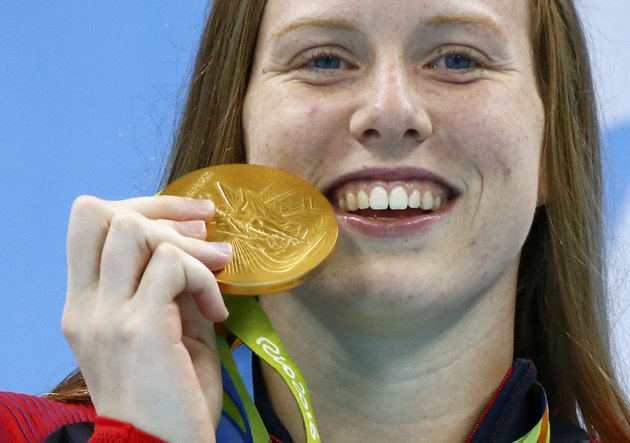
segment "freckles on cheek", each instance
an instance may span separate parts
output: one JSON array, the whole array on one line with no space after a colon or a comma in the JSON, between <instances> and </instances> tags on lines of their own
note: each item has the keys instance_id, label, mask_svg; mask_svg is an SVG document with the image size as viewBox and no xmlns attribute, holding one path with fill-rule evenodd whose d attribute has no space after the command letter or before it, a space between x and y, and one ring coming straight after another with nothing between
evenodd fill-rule
<instances>
[{"instance_id":1,"label":"freckles on cheek","mask_svg":"<svg viewBox=\"0 0 630 443\"><path fill-rule=\"evenodd\" d=\"M287 100L281 100L266 109L265 113L262 114L262 125L266 125L276 127L271 132L275 131L282 139L294 141L299 138L308 137L309 133L317 129L322 117L321 112L321 106L317 104L313 105L305 105Z\"/></svg>"},{"instance_id":2,"label":"freckles on cheek","mask_svg":"<svg viewBox=\"0 0 630 443\"><path fill-rule=\"evenodd\" d=\"M493 121L491 117L484 117L477 124L477 137L481 137L483 147L474 154L483 173L485 179L499 180L508 185L514 181L518 181L523 174L529 175L528 170L534 168L538 160L537 149L532 138L525 134L525 129L513 121L497 119Z\"/></svg>"},{"instance_id":3,"label":"freckles on cheek","mask_svg":"<svg viewBox=\"0 0 630 443\"><path fill-rule=\"evenodd\" d=\"M277 167L294 173L309 181L317 177L317 169L324 163L332 159L339 161L339 153L345 145L344 136L347 130L343 116L345 100L333 100L329 95L318 93L290 84L274 84L265 86L261 94L253 97L253 104L250 114L253 118L248 135L249 160L254 163L264 164Z\"/></svg>"},{"instance_id":4,"label":"freckles on cheek","mask_svg":"<svg viewBox=\"0 0 630 443\"><path fill-rule=\"evenodd\" d=\"M510 140L509 134L504 131L499 131L495 136L495 140L501 141L498 145L492 146L489 152L492 158L493 163L496 165L496 170L500 178L508 182L512 180L513 176L513 167L517 166L514 161L518 161L514 146L514 142Z\"/></svg>"},{"instance_id":5,"label":"freckles on cheek","mask_svg":"<svg viewBox=\"0 0 630 443\"><path fill-rule=\"evenodd\" d=\"M306 117L310 119L316 119L320 112L320 106L318 105L313 105L309 107L306 112Z\"/></svg>"},{"instance_id":6,"label":"freckles on cheek","mask_svg":"<svg viewBox=\"0 0 630 443\"><path fill-rule=\"evenodd\" d=\"M468 95L467 100L470 105L464 109L456 106L449 107L449 118L461 128L465 128L465 138L469 143L469 154L476 158L477 165L483 174L485 179L502 181L507 184L522 180L524 175L529 176L539 163L540 149L542 142L542 125L537 116L542 112L537 109L535 101L530 97L532 91L516 88L490 87L491 85ZM483 109L484 112L471 112L470 109Z\"/></svg>"}]
</instances>

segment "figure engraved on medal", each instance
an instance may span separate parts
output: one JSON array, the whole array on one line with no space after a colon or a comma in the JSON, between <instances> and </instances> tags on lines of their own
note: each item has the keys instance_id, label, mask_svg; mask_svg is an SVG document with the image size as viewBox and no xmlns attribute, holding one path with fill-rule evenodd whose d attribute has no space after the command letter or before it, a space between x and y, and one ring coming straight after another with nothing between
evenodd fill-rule
<instances>
[{"instance_id":1,"label":"figure engraved on medal","mask_svg":"<svg viewBox=\"0 0 630 443\"><path fill-rule=\"evenodd\" d=\"M312 199L294 190L286 190L272 182L259 192L249 189L234 189L223 183L215 183L223 201L217 204L217 218L215 227L219 235L230 238L234 251L234 260L223 270L225 274L237 275L243 273L265 275L269 273L281 273L289 271L305 257L312 253L319 245L323 238L318 233L325 232L325 219L319 211L314 210Z\"/></svg>"},{"instance_id":2,"label":"figure engraved on medal","mask_svg":"<svg viewBox=\"0 0 630 443\"><path fill-rule=\"evenodd\" d=\"M225 164L212 166L188 173L169 184L161 193L165 195L175 195L212 200L215 206L215 216L207 221L207 241L232 243L233 257L227 267L214 273L221 291L226 294L257 296L286 291L303 283L318 273L332 256L338 233L337 221L334 209L324 195L308 183L298 177L281 170L260 165L244 164Z\"/></svg>"}]
</instances>

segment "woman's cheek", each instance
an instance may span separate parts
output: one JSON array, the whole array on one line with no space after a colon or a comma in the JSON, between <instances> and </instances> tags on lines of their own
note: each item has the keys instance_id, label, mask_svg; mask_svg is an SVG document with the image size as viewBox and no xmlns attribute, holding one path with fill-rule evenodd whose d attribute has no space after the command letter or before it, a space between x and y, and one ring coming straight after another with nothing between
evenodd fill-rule
<instances>
[{"instance_id":1,"label":"woman's cheek","mask_svg":"<svg viewBox=\"0 0 630 443\"><path fill-rule=\"evenodd\" d=\"M315 169L326 165L322 164L333 155L336 147L340 145L340 135L343 129L333 111L326 110L318 103L313 103L307 99L301 100L278 99L268 102L272 106L268 106L258 115L265 116L256 124L257 128L251 132L251 137L248 162L278 167L295 173L305 179L311 181L315 173ZM264 142L264 149L256 148Z\"/></svg>"},{"instance_id":2,"label":"woman's cheek","mask_svg":"<svg viewBox=\"0 0 630 443\"><path fill-rule=\"evenodd\" d=\"M469 98L467 111L454 107L442 118L449 119L449 126L458 129L452 131L447 142L464 171L469 188L468 195L463 196L468 205L467 210L471 225L473 255L482 254L510 260L518 253L529 231L537 200L539 161L542 137L540 123L533 114L526 111L519 113L520 119L512 118L519 111L511 104L516 101L508 96L487 94L485 98ZM470 112L470 109L484 109L484 112Z\"/></svg>"}]
</instances>

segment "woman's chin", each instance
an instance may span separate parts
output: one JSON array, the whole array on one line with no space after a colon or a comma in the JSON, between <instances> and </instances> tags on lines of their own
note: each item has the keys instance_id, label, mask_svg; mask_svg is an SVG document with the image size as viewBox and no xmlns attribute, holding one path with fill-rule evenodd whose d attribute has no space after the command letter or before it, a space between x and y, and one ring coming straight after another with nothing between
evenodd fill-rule
<instances>
[{"instance_id":1,"label":"woman's chin","mask_svg":"<svg viewBox=\"0 0 630 443\"><path fill-rule=\"evenodd\" d=\"M485 272L483 267L472 265L472 259L462 266L452 260L450 266L460 269L459 273L444 273L437 270L449 268L448 263L441 261L436 257L411 257L406 257L380 255L371 259L365 254L353 258L342 253L335 257L333 265L327 266L319 275L291 292L291 296L297 296L302 304L317 316L332 324L343 322L357 325L395 324L403 330L418 327L418 322L424 322L425 326L438 327L461 317L481 299L493 294L505 297L505 293L513 293L518 269L518 257L494 267L495 273Z\"/></svg>"},{"instance_id":2,"label":"woman's chin","mask_svg":"<svg viewBox=\"0 0 630 443\"><path fill-rule=\"evenodd\" d=\"M462 295L441 287L436 281L433 285L416 281L409 281L409 274L402 276L392 273L384 272L379 275L363 276L349 276L342 278L336 270L329 273L324 272L316 278L293 291L309 309L317 312L322 316L328 316L339 320L343 317L364 323L383 321L406 321L439 314L455 309L463 302Z\"/></svg>"}]
</instances>

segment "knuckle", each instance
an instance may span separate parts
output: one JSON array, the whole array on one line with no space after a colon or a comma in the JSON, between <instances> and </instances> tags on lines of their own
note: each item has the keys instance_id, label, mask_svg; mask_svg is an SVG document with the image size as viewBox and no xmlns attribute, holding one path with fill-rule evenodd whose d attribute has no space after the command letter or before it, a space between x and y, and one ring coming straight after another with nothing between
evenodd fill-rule
<instances>
[{"instance_id":1,"label":"knuckle","mask_svg":"<svg viewBox=\"0 0 630 443\"><path fill-rule=\"evenodd\" d=\"M84 247L94 248L94 239L100 239L106 236L108 228L106 217L107 211L107 204L105 201L89 195L81 195L74 200L69 217L66 239L66 244L69 260L71 267L82 262L81 258L85 256Z\"/></svg>"},{"instance_id":2,"label":"knuckle","mask_svg":"<svg viewBox=\"0 0 630 443\"><path fill-rule=\"evenodd\" d=\"M81 195L75 199L72 205L71 212L72 216L78 216L89 215L101 209L104 203L104 201L96 197L89 195Z\"/></svg>"},{"instance_id":3,"label":"knuckle","mask_svg":"<svg viewBox=\"0 0 630 443\"><path fill-rule=\"evenodd\" d=\"M117 341L117 337L121 335L119 331L120 327L117 321L113 323L105 321L99 319L95 319L89 327L90 335L94 343L99 343L99 345L103 345L115 343Z\"/></svg>"},{"instance_id":4,"label":"knuckle","mask_svg":"<svg viewBox=\"0 0 630 443\"><path fill-rule=\"evenodd\" d=\"M141 217L130 211L123 211L121 212L116 212L112 217L110 224L110 230L120 232L140 232L143 230Z\"/></svg>"},{"instance_id":5,"label":"knuckle","mask_svg":"<svg viewBox=\"0 0 630 443\"><path fill-rule=\"evenodd\" d=\"M69 341L73 341L77 337L78 329L74 320L65 310L61 320L61 326L62 332L65 338Z\"/></svg>"},{"instance_id":6,"label":"knuckle","mask_svg":"<svg viewBox=\"0 0 630 443\"><path fill-rule=\"evenodd\" d=\"M131 318L128 318L123 321L112 322L105 319L101 319L94 322L91 326L91 335L94 342L103 345L115 346L116 348L125 349L131 347L136 343L141 342L144 333L144 329L139 322Z\"/></svg>"},{"instance_id":7,"label":"knuckle","mask_svg":"<svg viewBox=\"0 0 630 443\"><path fill-rule=\"evenodd\" d=\"M154 252L154 256L159 260L172 261L172 260L181 259L181 252L179 248L172 244L168 242L160 242L157 246Z\"/></svg>"},{"instance_id":8,"label":"knuckle","mask_svg":"<svg viewBox=\"0 0 630 443\"><path fill-rule=\"evenodd\" d=\"M119 333L119 337L122 342L126 344L131 344L139 342L144 335L146 329L141 322L137 321L128 321L123 324L120 329Z\"/></svg>"}]
</instances>

